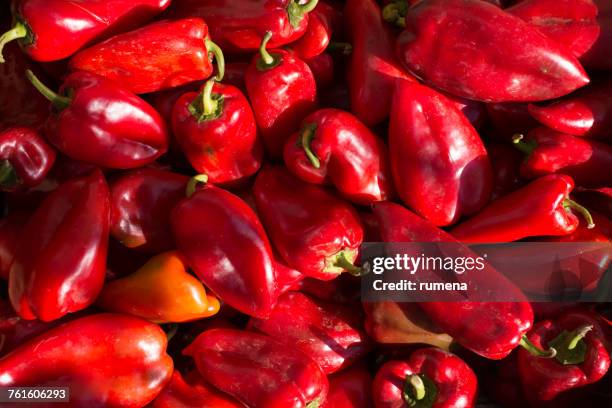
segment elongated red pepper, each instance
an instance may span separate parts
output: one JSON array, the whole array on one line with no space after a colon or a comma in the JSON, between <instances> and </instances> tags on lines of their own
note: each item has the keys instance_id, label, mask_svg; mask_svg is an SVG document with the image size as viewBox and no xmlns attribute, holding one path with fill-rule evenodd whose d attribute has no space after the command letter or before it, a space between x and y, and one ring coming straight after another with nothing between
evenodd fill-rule
<instances>
[{"instance_id":1,"label":"elongated red pepper","mask_svg":"<svg viewBox=\"0 0 612 408\"><path fill-rule=\"evenodd\" d=\"M94 73L115 81L123 87L137 94L153 92L182 85L190 82L207 79L214 71L208 53L214 54L218 68L218 80L224 76L224 59L220 48L209 39L207 25L203 20L196 18L173 21L166 20L154 23L130 32L120 34L80 52L72 57L69 64L71 71L81 70Z\"/></svg>"},{"instance_id":2,"label":"elongated red pepper","mask_svg":"<svg viewBox=\"0 0 612 408\"><path fill-rule=\"evenodd\" d=\"M380 368L376 375L372 386L374 403L375 408L394 408L418 406L426 406L434 408L461 408L474 406L477 387L477 379L473 371L463 360L451 353L435 348L426 348L415 351L406 361L389 361Z\"/></svg>"},{"instance_id":3,"label":"elongated red pepper","mask_svg":"<svg viewBox=\"0 0 612 408\"><path fill-rule=\"evenodd\" d=\"M99 314L81 318L52 329L27 342L0 360L0 386L63 386L70 388L70 406L105 407L143 407L161 391L172 375L173 365L171 357L166 354L167 335L156 325L138 318L117 314Z\"/></svg>"},{"instance_id":4,"label":"elongated red pepper","mask_svg":"<svg viewBox=\"0 0 612 408\"><path fill-rule=\"evenodd\" d=\"M359 204L367 204L388 199L392 192L390 173L387 156L387 149L384 143L354 116L342 110L329 108L317 111L305 118L302 125L302 129L287 140L284 153L285 162L289 170L304 181L317 184L331 182L346 198Z\"/></svg>"},{"instance_id":5,"label":"elongated red pepper","mask_svg":"<svg viewBox=\"0 0 612 408\"><path fill-rule=\"evenodd\" d=\"M278 296L275 275L275 263L267 236L255 213L246 203L236 196L224 190L208 184L199 190L194 192L197 182L205 182L205 177L196 176L188 186L188 196L176 206L171 215L172 227L178 248L189 265L203 282L226 303L249 316L264 317L269 316Z\"/></svg>"},{"instance_id":6,"label":"elongated red pepper","mask_svg":"<svg viewBox=\"0 0 612 408\"><path fill-rule=\"evenodd\" d=\"M283 344L268 336L244 331L225 329L212 329L201 334L183 353L193 357L200 373L204 379L219 389L235 397L252 408L272 408L289 407L304 408L308 406L316 406L324 401L328 390L328 381L321 369L312 359L298 350L288 348Z\"/></svg>"},{"instance_id":7,"label":"elongated red pepper","mask_svg":"<svg viewBox=\"0 0 612 408\"><path fill-rule=\"evenodd\" d=\"M577 59L565 48L538 31L535 27L491 4L478 0L433 0L418 3L409 8L406 17L406 29L398 39L398 54L402 63L418 77L436 87L461 97L490 102L519 102L544 100L562 96L588 83L589 79Z\"/></svg>"},{"instance_id":8,"label":"elongated red pepper","mask_svg":"<svg viewBox=\"0 0 612 408\"><path fill-rule=\"evenodd\" d=\"M168 137L166 127L160 115L145 101L114 83L96 74L81 72L72 73L67 77L58 95L45 86L28 70L27 76L36 88L51 101L55 110L46 125L46 136L61 152L74 159L105 167L122 169L140 167L150 163L166 152L168 145Z\"/></svg>"},{"instance_id":9,"label":"elongated red pepper","mask_svg":"<svg viewBox=\"0 0 612 408\"><path fill-rule=\"evenodd\" d=\"M285 142L291 133L297 130L302 119L315 109L317 102L316 85L313 75L306 63L288 51L280 50L267 51L266 47L272 35L269 31L261 45L259 54L254 57L246 71L245 78L247 91L264 144L269 155L274 158L281 158Z\"/></svg>"},{"instance_id":10,"label":"elongated red pepper","mask_svg":"<svg viewBox=\"0 0 612 408\"><path fill-rule=\"evenodd\" d=\"M487 150L491 163L493 171L493 190L490 199L495 200L521 187L524 183L520 176L520 169L521 163L524 157L522 153L508 144L502 143L492 143L487 146Z\"/></svg>"},{"instance_id":11,"label":"elongated red pepper","mask_svg":"<svg viewBox=\"0 0 612 408\"><path fill-rule=\"evenodd\" d=\"M180 97L173 108L172 125L174 135L185 154L196 171L207 175L210 183L221 184L234 183L252 175L260 168L263 158L263 148L260 140L257 136L257 130L253 112L245 96L236 88L230 85L219 84L212 80L208 80L201 93L189 92Z\"/></svg>"},{"instance_id":12,"label":"elongated red pepper","mask_svg":"<svg viewBox=\"0 0 612 408\"><path fill-rule=\"evenodd\" d=\"M16 0L11 3L15 23L12 29L0 37L0 63L4 62L1 55L3 45L12 40L18 40L25 52L33 59L39 61L54 61L66 58L91 42L139 25L166 9L172 0L118 0L77 2L66 0Z\"/></svg>"},{"instance_id":13,"label":"elongated red pepper","mask_svg":"<svg viewBox=\"0 0 612 408\"><path fill-rule=\"evenodd\" d=\"M55 150L46 143L38 132L31 128L19 127L21 128L10 128L4 131L0 132L0 189L6 191L33 187L41 183L53 165L55 160L56 155Z\"/></svg>"},{"instance_id":14,"label":"elongated red pepper","mask_svg":"<svg viewBox=\"0 0 612 408\"><path fill-rule=\"evenodd\" d=\"M258 212L277 250L288 265L309 276L324 280L335 279L342 271L356 272L356 268L352 264L357 256L358 247L363 240L363 232L357 213L348 203L342 201L320 187L306 183L296 178L281 167L269 167L260 171L254 185L254 193Z\"/></svg>"},{"instance_id":15,"label":"elongated red pepper","mask_svg":"<svg viewBox=\"0 0 612 408\"><path fill-rule=\"evenodd\" d=\"M570 234L577 228L579 221L577 217L571 210L576 210L584 215L589 225L593 223L587 210L570 199L569 195L574 186L573 180L569 176L553 174L541 177L533 181L524 187L509 194L493 202L476 215L455 227L451 231L452 235L462 242L476 242L480 243L499 242L509 242L529 237L542 236L557 236Z\"/></svg>"},{"instance_id":16,"label":"elongated red pepper","mask_svg":"<svg viewBox=\"0 0 612 408\"><path fill-rule=\"evenodd\" d=\"M441 226L453 224L463 215L473 214L482 208L489 200L492 188L493 175L486 150L477 133L466 118L447 98L427 87L409 81L402 81L397 84L392 104L389 132L389 143L392 173L396 188L401 199L416 212L436 225Z\"/></svg>"},{"instance_id":17,"label":"elongated red pepper","mask_svg":"<svg viewBox=\"0 0 612 408\"><path fill-rule=\"evenodd\" d=\"M320 408L368 408L372 406L371 384L373 379L370 373L363 366L355 366L329 377L329 391L326 400Z\"/></svg>"},{"instance_id":18,"label":"elongated red pepper","mask_svg":"<svg viewBox=\"0 0 612 408\"><path fill-rule=\"evenodd\" d=\"M29 213L21 211L11 213L1 220L0 221L0 278L7 280L8 278L10 267L17 249L17 241L20 233L30 217Z\"/></svg>"},{"instance_id":19,"label":"elongated red pepper","mask_svg":"<svg viewBox=\"0 0 612 408\"><path fill-rule=\"evenodd\" d=\"M102 288L105 272L109 230L109 193L107 185L101 172L96 171L89 176L74 179L63 184L50 194L32 216L23 230L18 241L17 250L9 274L9 293L12 305L22 318L48 321L56 319L66 314L80 310L92 304Z\"/></svg>"}]
</instances>

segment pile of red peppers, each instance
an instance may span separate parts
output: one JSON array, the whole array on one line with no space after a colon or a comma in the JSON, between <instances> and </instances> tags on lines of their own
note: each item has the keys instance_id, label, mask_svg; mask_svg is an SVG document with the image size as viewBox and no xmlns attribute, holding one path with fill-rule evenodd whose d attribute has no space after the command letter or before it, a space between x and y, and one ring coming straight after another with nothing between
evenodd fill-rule
<instances>
[{"instance_id":1,"label":"pile of red peppers","mask_svg":"<svg viewBox=\"0 0 612 408\"><path fill-rule=\"evenodd\" d=\"M532 302L519 289L541 292L550 289L532 279L539 272L527 264L507 278L492 269L480 281L493 281L516 302L363 302L360 296L362 242L405 243L612 242L612 0L9 0L0 7L0 406L155 408L321 408L608 407L612 405L612 303ZM580 291L611 284L612 250L571 287ZM31 406L35 394L7 394L16 387L66 387L70 395L62 402L47 400Z\"/></svg>"}]
</instances>

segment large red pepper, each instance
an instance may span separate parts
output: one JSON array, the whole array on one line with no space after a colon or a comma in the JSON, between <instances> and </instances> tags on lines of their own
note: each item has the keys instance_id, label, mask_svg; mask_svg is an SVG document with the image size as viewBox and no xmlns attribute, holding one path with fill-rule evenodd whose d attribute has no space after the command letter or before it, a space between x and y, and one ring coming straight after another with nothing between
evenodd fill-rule
<instances>
[{"instance_id":1,"label":"large red pepper","mask_svg":"<svg viewBox=\"0 0 612 408\"><path fill-rule=\"evenodd\" d=\"M39 61L54 61L67 58L84 46L94 41L137 26L163 11L170 5L171 0L121 0L76 2L68 0L12 0L12 11L15 23L12 29L0 37L0 63L4 62L1 55L3 45L12 40L18 40L25 52L33 59Z\"/></svg>"},{"instance_id":2,"label":"large red pepper","mask_svg":"<svg viewBox=\"0 0 612 408\"><path fill-rule=\"evenodd\" d=\"M47 144L39 133L31 128L20 127L16 128L11 128L0 132L0 190L9 191L20 189L33 187L41 183L54 164L56 155L55 150Z\"/></svg>"},{"instance_id":3,"label":"large red pepper","mask_svg":"<svg viewBox=\"0 0 612 408\"><path fill-rule=\"evenodd\" d=\"M172 227L178 249L186 259L187 263L204 283L225 302L238 310L251 316L264 317L269 315L276 301L277 296L277 286L275 276L275 264L271 248L266 234L255 213L246 203L236 196L224 190L208 184L194 192L199 181L205 182L205 177L196 176L188 186L188 197L179 203L171 213Z\"/></svg>"},{"instance_id":4,"label":"large red pepper","mask_svg":"<svg viewBox=\"0 0 612 408\"><path fill-rule=\"evenodd\" d=\"M259 54L255 55L245 74L245 79L247 91L264 144L268 153L274 158L281 158L285 142L291 133L297 130L302 119L315 109L317 103L316 84L312 73L306 63L290 52L283 50L274 50L269 52L265 49L271 37L270 31L265 37L261 45Z\"/></svg>"},{"instance_id":5,"label":"large red pepper","mask_svg":"<svg viewBox=\"0 0 612 408\"><path fill-rule=\"evenodd\" d=\"M19 235L30 216L30 214L22 211L18 211L9 214L0 221L0 278L7 280L8 278L10 267L17 249L17 242Z\"/></svg>"},{"instance_id":6,"label":"large red pepper","mask_svg":"<svg viewBox=\"0 0 612 408\"><path fill-rule=\"evenodd\" d=\"M307 275L322 280L331 280L344 271L357 272L352 263L356 260L358 248L364 238L358 215L351 206L320 187L306 183L296 178L281 167L264 168L259 174L254 185L254 193L258 212L275 246L287 264Z\"/></svg>"},{"instance_id":7,"label":"large red pepper","mask_svg":"<svg viewBox=\"0 0 612 408\"><path fill-rule=\"evenodd\" d=\"M387 156L387 146L352 114L336 109L329 108L316 111L304 119L302 129L287 140L284 153L285 163L289 170L304 181L317 184L331 183L348 199L359 204L367 204L388 199L392 192L390 173Z\"/></svg>"},{"instance_id":8,"label":"large red pepper","mask_svg":"<svg viewBox=\"0 0 612 408\"><path fill-rule=\"evenodd\" d=\"M321 406L321 408L370 408L372 404L371 385L373 380L371 374L363 366L355 366L329 377L329 391L326 400Z\"/></svg>"},{"instance_id":9,"label":"large red pepper","mask_svg":"<svg viewBox=\"0 0 612 408\"><path fill-rule=\"evenodd\" d=\"M28 77L35 87L52 102L54 110L46 125L46 136L61 152L74 159L104 167L121 169L140 167L154 161L168 149L168 134L162 118L151 106L137 96L108 80L96 74L84 72L76 72L69 75L57 94L46 87L28 70Z\"/></svg>"},{"instance_id":10,"label":"large red pepper","mask_svg":"<svg viewBox=\"0 0 612 408\"><path fill-rule=\"evenodd\" d=\"M144 406L153 400L171 378L173 367L172 358L166 354L167 335L156 325L138 318L117 314L98 314L71 321L50 330L25 343L0 360L0 385L5 387L28 386L60 386L69 387L70 407L112 407L119 408Z\"/></svg>"},{"instance_id":11,"label":"large red pepper","mask_svg":"<svg viewBox=\"0 0 612 408\"><path fill-rule=\"evenodd\" d=\"M63 184L49 194L27 223L20 235L15 256L9 272L9 293L12 305L22 318L28 319L53 320L66 314L83 309L92 304L102 288L104 279L109 231L109 194L108 187L101 172L96 171L89 176L74 179Z\"/></svg>"},{"instance_id":12,"label":"large red pepper","mask_svg":"<svg viewBox=\"0 0 612 408\"><path fill-rule=\"evenodd\" d=\"M436 87L458 96L489 102L511 102L538 101L562 96L588 83L589 79L580 64L570 51L544 35L528 23L487 2L476 0L432 0L420 2L408 9L406 17L406 29L398 39L398 53L402 62L418 77Z\"/></svg>"},{"instance_id":13,"label":"large red pepper","mask_svg":"<svg viewBox=\"0 0 612 408\"><path fill-rule=\"evenodd\" d=\"M308 406L316 406L324 401L328 390L327 378L315 361L298 350L289 348L271 337L250 332L227 329L213 329L204 332L189 346L184 350L184 354L192 356L201 375L217 388L235 397L252 408L283 408L287 407L304 408Z\"/></svg>"},{"instance_id":14,"label":"large red pepper","mask_svg":"<svg viewBox=\"0 0 612 408\"><path fill-rule=\"evenodd\" d=\"M208 53L213 53L217 63L219 80L224 76L224 61L222 51L208 38L208 27L203 20L195 18L173 21L166 20L154 23L130 32L120 34L80 52L72 57L69 64L71 70L82 70L98 74L116 82L126 89L138 94L152 92L175 87L194 81L208 79L214 70Z\"/></svg>"},{"instance_id":15,"label":"large red pepper","mask_svg":"<svg viewBox=\"0 0 612 408\"><path fill-rule=\"evenodd\" d=\"M463 360L451 353L435 348L425 348L414 351L406 361L395 360L385 363L378 371L374 379L372 390L375 408L398 408L419 406L437 408L466 408L473 407L475 403L477 384L477 379L473 371Z\"/></svg>"},{"instance_id":16,"label":"large red pepper","mask_svg":"<svg viewBox=\"0 0 612 408\"><path fill-rule=\"evenodd\" d=\"M191 164L197 172L208 175L209 182L216 184L234 183L252 175L260 168L263 158L263 147L257 135L257 129L253 112L246 98L240 90L230 85L220 84L211 79L205 85L201 93L191 92L184 94L177 100L172 113L172 125L174 136Z\"/></svg>"},{"instance_id":17,"label":"large red pepper","mask_svg":"<svg viewBox=\"0 0 612 408\"><path fill-rule=\"evenodd\" d=\"M389 144L392 172L396 188L401 199L417 213L438 226L446 226L454 223L463 215L474 214L488 202L491 194L493 177L491 167L486 150L478 134L463 114L444 96L425 86L410 81L398 81L392 104L389 131Z\"/></svg>"}]
</instances>

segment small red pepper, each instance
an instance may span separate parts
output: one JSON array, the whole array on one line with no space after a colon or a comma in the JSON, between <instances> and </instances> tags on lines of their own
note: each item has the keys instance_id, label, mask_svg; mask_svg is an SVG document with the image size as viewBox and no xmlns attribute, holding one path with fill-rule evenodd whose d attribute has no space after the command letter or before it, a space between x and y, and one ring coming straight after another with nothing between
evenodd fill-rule
<instances>
[{"instance_id":1,"label":"small red pepper","mask_svg":"<svg viewBox=\"0 0 612 408\"><path fill-rule=\"evenodd\" d=\"M290 44L290 48L302 59L307 60L315 57L323 53L327 48L330 43L333 32L335 20L340 18L339 13L331 6L321 1L319 1L313 11L309 13L308 25L304 35L294 42Z\"/></svg>"},{"instance_id":2,"label":"small red pepper","mask_svg":"<svg viewBox=\"0 0 612 408\"><path fill-rule=\"evenodd\" d=\"M373 380L371 375L363 366L355 366L329 377L329 391L326 400L321 406L321 408L370 408L372 404L371 386Z\"/></svg>"},{"instance_id":3,"label":"small red pepper","mask_svg":"<svg viewBox=\"0 0 612 408\"><path fill-rule=\"evenodd\" d=\"M70 69L74 71L81 70L94 73L115 81L124 88L137 94L153 92L179 86L190 82L207 79L214 70L208 53L214 54L217 63L219 80L223 78L224 68L224 61L221 49L208 38L208 26L203 20L196 18L174 21L167 20L156 22L133 31L117 35L82 51L72 57L69 64Z\"/></svg>"},{"instance_id":4,"label":"small red pepper","mask_svg":"<svg viewBox=\"0 0 612 408\"><path fill-rule=\"evenodd\" d=\"M357 212L347 203L339 199L320 187L306 183L296 178L281 167L269 167L260 171L253 187L258 212L277 250L288 265L309 276L324 280L334 279L344 270L358 274L358 268L353 265L357 255L358 248L363 238L363 232Z\"/></svg>"},{"instance_id":5,"label":"small red pepper","mask_svg":"<svg viewBox=\"0 0 612 408\"><path fill-rule=\"evenodd\" d=\"M52 102L54 110L46 125L46 136L61 152L74 159L104 167L121 169L140 167L150 163L166 152L168 145L168 134L162 118L151 106L137 96L119 86L115 83L95 74L83 72L76 72L68 75L58 95L42 84L31 71L27 71L27 76L35 87Z\"/></svg>"},{"instance_id":6,"label":"small red pepper","mask_svg":"<svg viewBox=\"0 0 612 408\"><path fill-rule=\"evenodd\" d=\"M495 200L521 187L524 183L520 176L520 169L521 163L524 157L522 153L508 144L494 142L486 146L493 170L493 190L491 196L491 200Z\"/></svg>"},{"instance_id":7,"label":"small red pepper","mask_svg":"<svg viewBox=\"0 0 612 408\"><path fill-rule=\"evenodd\" d=\"M8 279L10 267L17 249L17 243L19 235L30 216L29 212L17 211L9 214L0 220L0 278L6 280Z\"/></svg>"},{"instance_id":8,"label":"small red pepper","mask_svg":"<svg viewBox=\"0 0 612 408\"><path fill-rule=\"evenodd\" d=\"M477 384L476 376L469 366L462 360L453 354L436 348L426 348L417 350L405 361L396 360L387 362L378 370L372 386L374 403L375 408L398 408L419 406L437 408L464 408L473 407L475 403Z\"/></svg>"},{"instance_id":9,"label":"small red pepper","mask_svg":"<svg viewBox=\"0 0 612 408\"><path fill-rule=\"evenodd\" d=\"M193 357L200 373L204 379L222 391L235 397L252 408L284 408L288 407L303 408L320 405L325 399L328 389L328 381L321 369L312 359L296 349L291 349L269 336L243 331L228 329L212 329L202 333L183 353Z\"/></svg>"},{"instance_id":10,"label":"small red pepper","mask_svg":"<svg viewBox=\"0 0 612 408\"><path fill-rule=\"evenodd\" d=\"M19 127L8 129L0 132L0 190L9 191L31 188L41 183L54 164L56 155L55 150L47 144L39 133L32 128Z\"/></svg>"},{"instance_id":11,"label":"small red pepper","mask_svg":"<svg viewBox=\"0 0 612 408\"><path fill-rule=\"evenodd\" d=\"M387 148L382 141L353 115L341 110L329 108L316 111L304 119L301 130L288 139L285 146L284 157L286 165L291 172L306 182L318 184L331 183L348 199L359 204L367 204L388 199L392 193L391 180L387 156Z\"/></svg>"}]
</instances>

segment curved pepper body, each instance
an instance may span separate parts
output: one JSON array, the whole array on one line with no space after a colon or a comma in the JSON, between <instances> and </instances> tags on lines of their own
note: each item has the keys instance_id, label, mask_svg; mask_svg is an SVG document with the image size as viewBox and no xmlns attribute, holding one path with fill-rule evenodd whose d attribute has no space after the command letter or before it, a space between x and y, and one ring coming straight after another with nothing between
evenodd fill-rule
<instances>
[{"instance_id":1,"label":"curved pepper body","mask_svg":"<svg viewBox=\"0 0 612 408\"><path fill-rule=\"evenodd\" d=\"M309 13L308 25L304 35L290 45L291 49L302 59L307 60L315 57L323 53L329 45L332 37L334 26L338 26L335 23L339 18L338 12L331 6L321 1L320 0L313 11Z\"/></svg>"}]
</instances>

